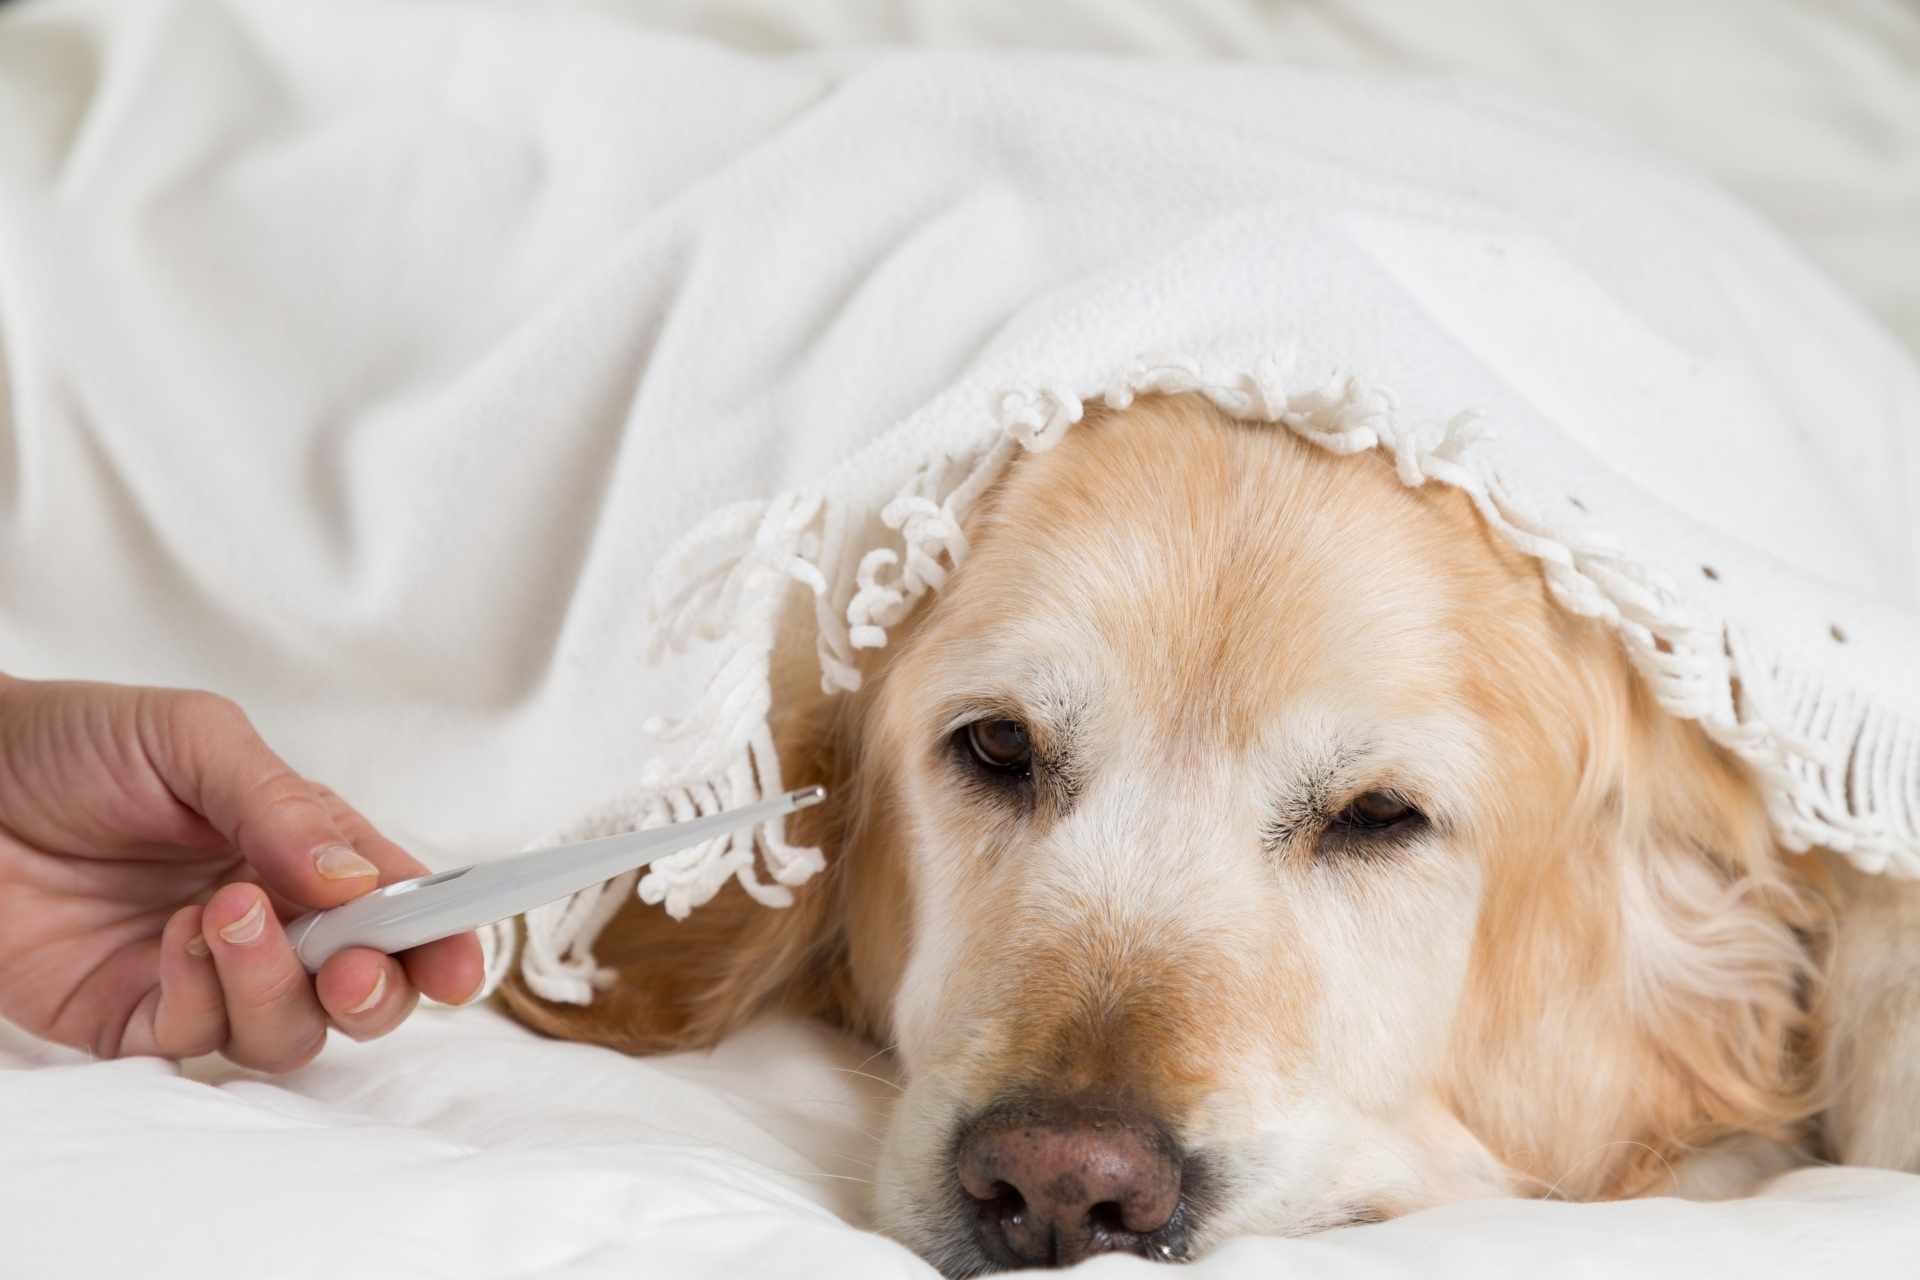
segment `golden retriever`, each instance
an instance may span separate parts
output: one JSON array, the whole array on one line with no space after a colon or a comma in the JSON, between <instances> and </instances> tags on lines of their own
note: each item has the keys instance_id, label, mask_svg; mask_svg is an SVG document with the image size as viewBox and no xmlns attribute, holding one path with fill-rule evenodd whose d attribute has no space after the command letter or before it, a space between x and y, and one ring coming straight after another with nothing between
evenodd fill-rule
<instances>
[{"instance_id":1,"label":"golden retriever","mask_svg":"<svg viewBox=\"0 0 1920 1280\"><path fill-rule=\"evenodd\" d=\"M1920 909L1890 881L1857 882L1821 857L1788 857L1772 841L1756 786L1736 759L1654 705L1608 632L1553 605L1533 564L1496 541L1457 491L1402 486L1379 457L1334 458L1276 428L1236 423L1199 398L1162 397L1090 416L1055 449L1018 460L971 516L966 563L876 660L862 693L829 702L797 663L777 727L790 785L826 782L832 799L797 829L829 852L829 869L786 911L763 909L734 888L681 924L635 903L601 940L600 957L627 976L588 1008L550 1005L510 985L510 1008L538 1030L642 1053L708 1044L775 1004L830 1018L894 1050L904 1081L876 1175L879 1225L951 1274L1072 1261L1105 1250L1184 1260L1237 1233L1306 1233L1478 1195L1724 1195L1808 1156L1913 1167L1920 1150L1920 944Z\"/></svg>"}]
</instances>

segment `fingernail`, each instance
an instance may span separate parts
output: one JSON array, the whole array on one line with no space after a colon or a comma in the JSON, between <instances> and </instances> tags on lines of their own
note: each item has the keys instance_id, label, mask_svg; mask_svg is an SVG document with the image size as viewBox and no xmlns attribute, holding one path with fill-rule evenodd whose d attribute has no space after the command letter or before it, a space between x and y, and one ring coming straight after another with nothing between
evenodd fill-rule
<instances>
[{"instance_id":1,"label":"fingernail","mask_svg":"<svg viewBox=\"0 0 1920 1280\"><path fill-rule=\"evenodd\" d=\"M251 945L259 940L265 930L265 902L257 897L252 906L243 916L218 931L225 941L238 945Z\"/></svg>"},{"instance_id":2,"label":"fingernail","mask_svg":"<svg viewBox=\"0 0 1920 1280\"><path fill-rule=\"evenodd\" d=\"M321 876L328 879L335 880L378 875L378 869L349 846L342 843L319 848L314 855L315 866Z\"/></svg>"},{"instance_id":3,"label":"fingernail","mask_svg":"<svg viewBox=\"0 0 1920 1280\"><path fill-rule=\"evenodd\" d=\"M185 945L186 952L191 956L197 958L206 958L210 956L210 948L203 933L195 933Z\"/></svg>"},{"instance_id":4,"label":"fingernail","mask_svg":"<svg viewBox=\"0 0 1920 1280\"><path fill-rule=\"evenodd\" d=\"M347 1011L350 1014L360 1014L370 1011L379 1004L387 987L386 971L382 969L377 972L376 980L369 994L357 1005Z\"/></svg>"}]
</instances>

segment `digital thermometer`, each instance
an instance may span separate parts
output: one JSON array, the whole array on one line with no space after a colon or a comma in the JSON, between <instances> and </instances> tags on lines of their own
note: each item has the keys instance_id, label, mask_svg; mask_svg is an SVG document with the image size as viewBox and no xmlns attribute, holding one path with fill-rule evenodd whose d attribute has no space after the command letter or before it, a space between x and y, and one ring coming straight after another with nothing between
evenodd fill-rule
<instances>
[{"instance_id":1,"label":"digital thermometer","mask_svg":"<svg viewBox=\"0 0 1920 1280\"><path fill-rule=\"evenodd\" d=\"M776 799L660 827L575 844L531 851L500 861L476 864L395 883L335 908L304 915L286 926L286 936L308 972L315 973L336 953L349 947L367 947L391 954L480 927L566 897L675 852L819 803L826 791L816 786L792 791Z\"/></svg>"}]
</instances>

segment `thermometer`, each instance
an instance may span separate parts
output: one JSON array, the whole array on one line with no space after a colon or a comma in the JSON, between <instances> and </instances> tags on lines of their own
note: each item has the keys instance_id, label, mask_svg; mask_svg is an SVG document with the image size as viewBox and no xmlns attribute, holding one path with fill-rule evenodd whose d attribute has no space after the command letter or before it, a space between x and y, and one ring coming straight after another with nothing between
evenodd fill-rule
<instances>
[{"instance_id":1,"label":"thermometer","mask_svg":"<svg viewBox=\"0 0 1920 1280\"><path fill-rule=\"evenodd\" d=\"M309 973L316 973L335 953L350 947L366 947L391 954L484 926L584 890L672 853L817 804L825 798L825 789L817 786L787 792L779 798L673 824L572 845L536 850L498 861L476 864L391 884L338 907L305 915L286 925L286 936Z\"/></svg>"}]
</instances>

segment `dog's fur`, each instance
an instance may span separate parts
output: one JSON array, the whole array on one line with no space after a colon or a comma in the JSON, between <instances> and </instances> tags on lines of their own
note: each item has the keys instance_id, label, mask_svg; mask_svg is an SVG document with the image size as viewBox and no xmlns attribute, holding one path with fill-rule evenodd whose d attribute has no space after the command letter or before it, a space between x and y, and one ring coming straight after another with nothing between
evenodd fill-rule
<instances>
[{"instance_id":1,"label":"dog's fur","mask_svg":"<svg viewBox=\"0 0 1920 1280\"><path fill-rule=\"evenodd\" d=\"M681 924L634 904L602 938L602 961L631 975L586 1007L548 1005L512 984L508 1004L538 1030L642 1053L708 1044L775 1004L830 1018L896 1051L905 1082L877 1174L882 1226L955 1274L986 1266L960 1214L951 1155L957 1126L999 1100L1035 1091L1119 1097L1155 1117L1208 1174L1194 1249L1242 1232L1294 1234L1488 1193L1603 1198L1657 1192L1728 1195L1795 1158L1920 1168L1920 915L1914 892L1775 847L1752 778L1695 727L1659 712L1607 632L1552 605L1532 564L1492 538L1463 495L1440 487L1404 488L1378 458L1335 459L1274 428L1236 424L1199 399L1167 397L1092 416L1053 451L1020 459L970 518L967 562L879 657L862 693L827 702L800 661L785 680L778 734L791 785L825 781L833 801L795 824L829 852L829 870L786 911L760 908L734 887ZM1028 725L1037 764L1024 789L983 775L955 734L982 717ZM1406 797L1425 819L1408 832L1355 836L1332 817L1369 790Z\"/></svg>"}]
</instances>

